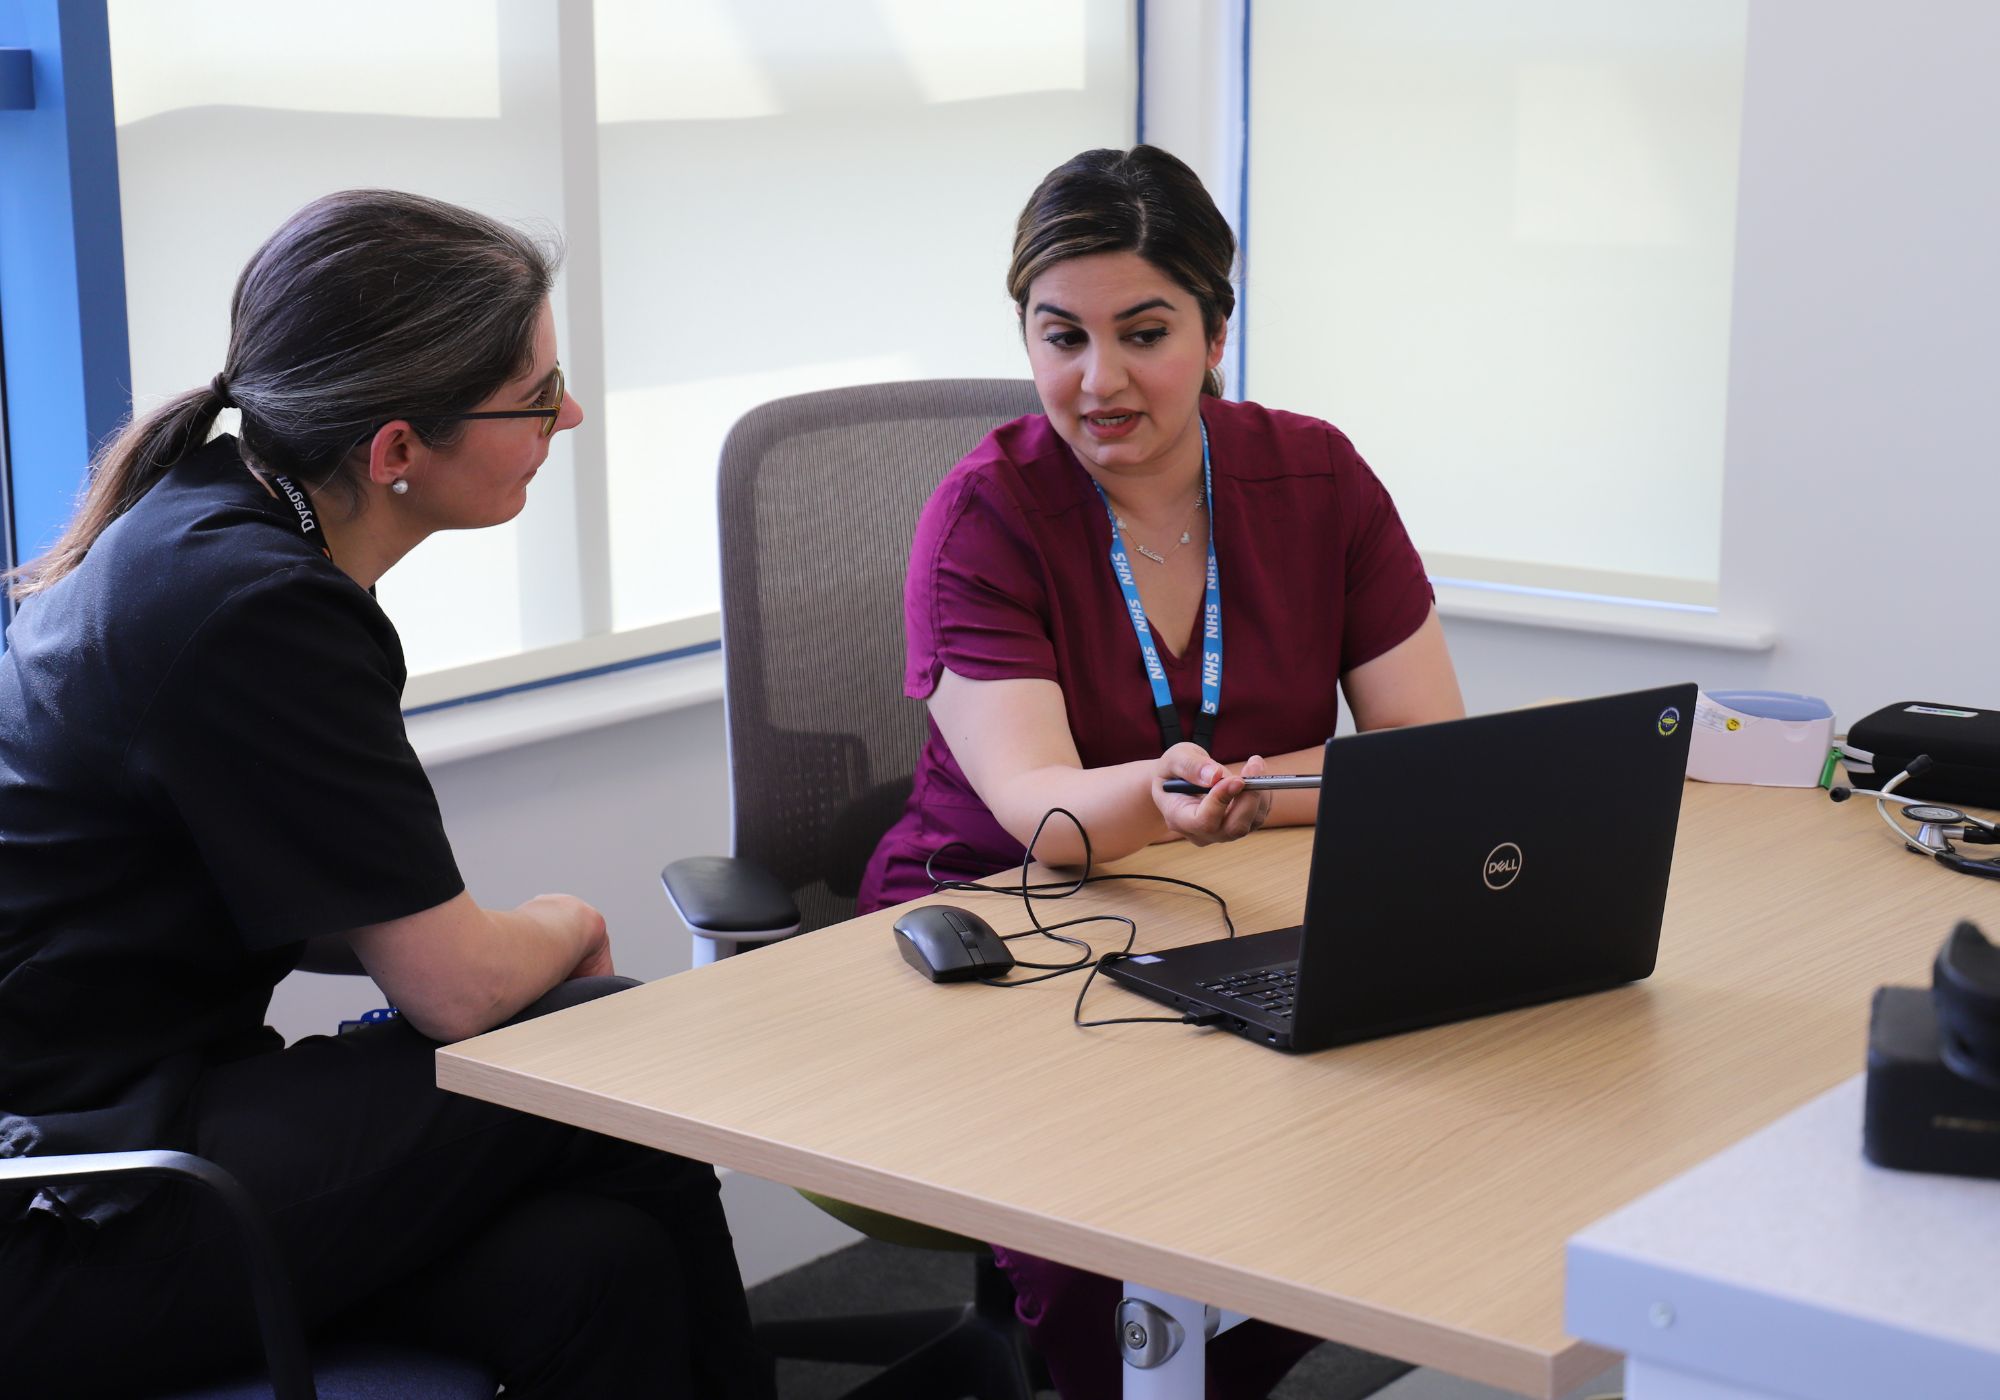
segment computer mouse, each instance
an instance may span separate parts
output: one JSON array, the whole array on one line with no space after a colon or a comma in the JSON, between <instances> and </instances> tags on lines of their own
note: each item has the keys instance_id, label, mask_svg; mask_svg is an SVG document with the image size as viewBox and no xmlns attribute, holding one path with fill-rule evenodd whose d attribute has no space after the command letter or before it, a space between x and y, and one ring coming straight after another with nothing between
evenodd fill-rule
<instances>
[{"instance_id":1,"label":"computer mouse","mask_svg":"<svg viewBox=\"0 0 2000 1400\"><path fill-rule=\"evenodd\" d=\"M983 918L965 909L947 905L925 905L906 912L893 924L897 945L904 959L934 983L1000 977L1015 966L1015 960L1005 942Z\"/></svg>"}]
</instances>

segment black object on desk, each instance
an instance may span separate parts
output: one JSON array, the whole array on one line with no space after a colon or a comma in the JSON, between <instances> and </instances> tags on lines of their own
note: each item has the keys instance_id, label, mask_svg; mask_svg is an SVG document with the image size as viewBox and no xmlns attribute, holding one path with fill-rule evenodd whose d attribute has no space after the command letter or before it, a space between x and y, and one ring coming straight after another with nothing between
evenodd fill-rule
<instances>
[{"instance_id":1,"label":"black object on desk","mask_svg":"<svg viewBox=\"0 0 2000 1400\"><path fill-rule=\"evenodd\" d=\"M1928 755L1932 761L1925 773L1914 775L1898 789L1903 796L1978 806L2000 806L2000 710L1934 702L1902 701L1875 711L1850 725L1845 743L1871 754L1876 786L1905 767L1918 755Z\"/></svg>"},{"instance_id":2,"label":"black object on desk","mask_svg":"<svg viewBox=\"0 0 2000 1400\"><path fill-rule=\"evenodd\" d=\"M934 983L998 978L1015 967L1015 959L1004 941L983 918L971 911L948 905L925 905L909 910L893 925L897 944L904 959Z\"/></svg>"},{"instance_id":3,"label":"black object on desk","mask_svg":"<svg viewBox=\"0 0 2000 1400\"><path fill-rule=\"evenodd\" d=\"M1961 921L1936 956L1933 988L1879 987L1872 1002L1862 1148L1867 1159L1883 1167L2000 1179L2000 952L1971 921Z\"/></svg>"}]
</instances>

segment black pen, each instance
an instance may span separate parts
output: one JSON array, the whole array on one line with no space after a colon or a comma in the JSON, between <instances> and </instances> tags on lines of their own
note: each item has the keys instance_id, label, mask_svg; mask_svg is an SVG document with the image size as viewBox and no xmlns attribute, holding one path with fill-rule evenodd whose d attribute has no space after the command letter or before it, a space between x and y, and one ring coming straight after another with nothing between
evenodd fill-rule
<instances>
[{"instance_id":1,"label":"black pen","mask_svg":"<svg viewBox=\"0 0 2000 1400\"><path fill-rule=\"evenodd\" d=\"M1263 775L1243 778L1244 791L1268 791L1298 789L1318 789L1322 778L1317 774ZM1199 797L1207 794L1211 789L1184 779L1164 779L1163 790L1170 794Z\"/></svg>"}]
</instances>

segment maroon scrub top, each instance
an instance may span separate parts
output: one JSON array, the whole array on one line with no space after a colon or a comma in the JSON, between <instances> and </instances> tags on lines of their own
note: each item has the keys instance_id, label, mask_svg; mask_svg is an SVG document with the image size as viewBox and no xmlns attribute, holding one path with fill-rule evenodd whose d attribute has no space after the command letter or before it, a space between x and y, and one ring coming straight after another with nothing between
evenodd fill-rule
<instances>
[{"instance_id":1,"label":"maroon scrub top","mask_svg":"<svg viewBox=\"0 0 2000 1400\"><path fill-rule=\"evenodd\" d=\"M1212 522L1222 598L1224 670L1211 754L1224 763L1318 746L1334 733L1340 675L1393 649L1424 623L1434 601L1422 564L1384 487L1338 428L1309 417L1204 396L1200 412L1209 432L1214 496ZM930 697L945 667L972 681L1038 677L1058 683L1080 760L1093 768L1158 757L1163 745L1140 648L1109 559L1110 521L1093 481L1044 416L1031 415L998 427L941 481L918 521L906 583L906 695ZM951 841L968 847L938 861L941 875L988 874L1020 862L1023 852L974 791L932 722L905 812L876 849L859 892L863 911L931 894L924 860ZM1153 637L1188 735L1200 704L1201 647L1197 636L1179 656L1155 628Z\"/></svg>"}]
</instances>

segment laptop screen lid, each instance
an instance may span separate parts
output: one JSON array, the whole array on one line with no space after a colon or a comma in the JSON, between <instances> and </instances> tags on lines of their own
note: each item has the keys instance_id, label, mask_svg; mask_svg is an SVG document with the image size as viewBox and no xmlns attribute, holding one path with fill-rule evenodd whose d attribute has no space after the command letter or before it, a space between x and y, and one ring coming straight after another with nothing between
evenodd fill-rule
<instances>
[{"instance_id":1,"label":"laptop screen lid","mask_svg":"<svg viewBox=\"0 0 2000 1400\"><path fill-rule=\"evenodd\" d=\"M1600 989L1648 976L1654 965L1683 787L1697 687L1686 684L1328 741L1306 904L1291 1048L1308 1050Z\"/></svg>"}]
</instances>

